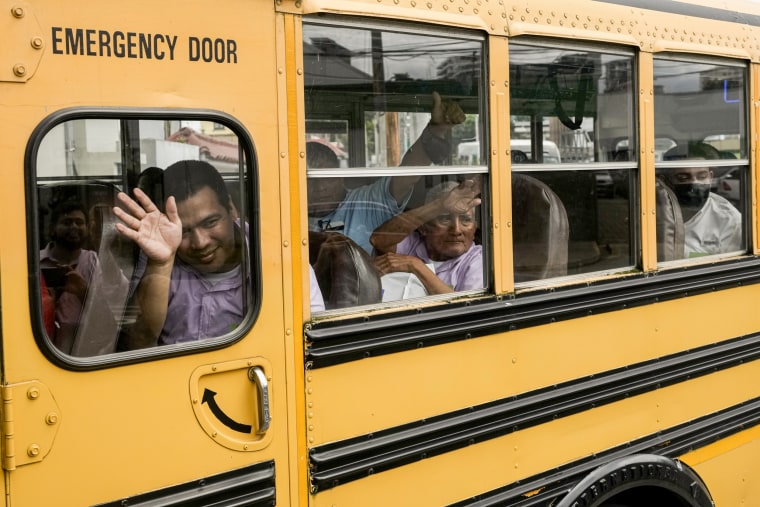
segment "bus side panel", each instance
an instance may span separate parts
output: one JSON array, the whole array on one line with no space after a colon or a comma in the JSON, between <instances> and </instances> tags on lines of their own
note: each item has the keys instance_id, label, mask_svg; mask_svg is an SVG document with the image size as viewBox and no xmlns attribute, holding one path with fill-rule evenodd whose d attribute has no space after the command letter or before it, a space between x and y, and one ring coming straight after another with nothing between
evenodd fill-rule
<instances>
[{"instance_id":1,"label":"bus side panel","mask_svg":"<svg viewBox=\"0 0 760 507\"><path fill-rule=\"evenodd\" d=\"M759 361L728 365L713 373L712 365L696 370L703 348L749 334L756 323L736 320L712 324L702 319L677 319L672 317L696 310L707 313L726 297L750 313L755 287L735 289L520 330L315 369L308 372L309 435L311 443L315 505L342 504L360 493L368 505L444 505L530 478L558 465L581 461L608 450L621 449L640 438L644 442L639 452L668 451L665 439L658 436L707 415L719 414L760 396L751 379L758 375ZM747 471L760 464L749 453ZM718 363L725 353L717 349L710 353ZM357 471L344 473L341 465L352 463ZM410 479L416 484L413 492L407 491ZM658 378L675 383L662 387ZM331 473L340 478L332 488Z\"/></svg>"},{"instance_id":2,"label":"bus side panel","mask_svg":"<svg viewBox=\"0 0 760 507\"><path fill-rule=\"evenodd\" d=\"M710 489L715 505L751 505L760 494L760 485L758 478L760 447L760 430L756 427L731 437L720 441L712 445L683 456L683 461L693 467Z\"/></svg>"}]
</instances>

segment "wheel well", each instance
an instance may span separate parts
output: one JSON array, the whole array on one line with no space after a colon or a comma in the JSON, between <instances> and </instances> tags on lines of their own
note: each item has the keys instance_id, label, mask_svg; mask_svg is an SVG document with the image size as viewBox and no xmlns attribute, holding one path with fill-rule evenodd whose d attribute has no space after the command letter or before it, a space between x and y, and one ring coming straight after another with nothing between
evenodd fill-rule
<instances>
[{"instance_id":1,"label":"wheel well","mask_svg":"<svg viewBox=\"0 0 760 507\"><path fill-rule=\"evenodd\" d=\"M583 479L558 503L556 507L639 507L643 505L664 505L668 507L715 507L706 486L694 471L682 462L658 455L642 454L634 454L610 462L594 470Z\"/></svg>"},{"instance_id":2,"label":"wheel well","mask_svg":"<svg viewBox=\"0 0 760 507\"><path fill-rule=\"evenodd\" d=\"M692 504L688 501L683 499L681 495L675 493L665 488L654 486L640 486L626 490L614 495L604 502L600 507L637 507L643 505L661 505L671 507L690 507Z\"/></svg>"}]
</instances>

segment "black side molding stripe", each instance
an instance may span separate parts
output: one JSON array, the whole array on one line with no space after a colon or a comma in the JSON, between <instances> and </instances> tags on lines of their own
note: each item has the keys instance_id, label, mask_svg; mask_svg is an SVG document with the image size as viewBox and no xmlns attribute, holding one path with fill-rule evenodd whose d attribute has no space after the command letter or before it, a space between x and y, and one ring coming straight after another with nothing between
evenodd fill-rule
<instances>
[{"instance_id":1,"label":"black side molding stripe","mask_svg":"<svg viewBox=\"0 0 760 507\"><path fill-rule=\"evenodd\" d=\"M362 436L318 446L310 450L312 491L318 491L389 469L498 437L523 429L677 383L760 359L760 333L657 359L509 398Z\"/></svg>"},{"instance_id":2,"label":"black side molding stripe","mask_svg":"<svg viewBox=\"0 0 760 507\"><path fill-rule=\"evenodd\" d=\"M194 481L101 504L95 507L148 507L152 506L169 507L191 506L196 507L210 506L217 507L273 507L276 501L275 478L275 461L267 461L243 468L199 479Z\"/></svg>"},{"instance_id":3,"label":"black side molding stripe","mask_svg":"<svg viewBox=\"0 0 760 507\"><path fill-rule=\"evenodd\" d=\"M370 357L490 335L588 315L604 313L747 285L760 283L760 259L754 257L712 265L695 266L648 274L621 275L612 280L533 292L513 298L487 297L450 302L443 308L436 306L383 314L365 316L351 320L329 321L314 321L305 326L307 341L307 368L320 368Z\"/></svg>"}]
</instances>

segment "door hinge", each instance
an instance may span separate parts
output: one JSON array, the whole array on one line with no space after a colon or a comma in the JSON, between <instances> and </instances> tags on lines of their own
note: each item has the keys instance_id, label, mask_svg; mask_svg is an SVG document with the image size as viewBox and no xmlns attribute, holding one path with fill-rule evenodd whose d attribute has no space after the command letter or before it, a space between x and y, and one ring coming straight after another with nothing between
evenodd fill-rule
<instances>
[{"instance_id":1,"label":"door hinge","mask_svg":"<svg viewBox=\"0 0 760 507\"><path fill-rule=\"evenodd\" d=\"M0 52L0 82L27 82L35 73L41 60L46 45L46 41L40 26L29 3L13 0L0 0L0 31L3 35L4 51Z\"/></svg>"},{"instance_id":2,"label":"door hinge","mask_svg":"<svg viewBox=\"0 0 760 507\"><path fill-rule=\"evenodd\" d=\"M20 466L43 461L51 449L61 420L60 411L49 389L39 381L28 381L0 387L2 399L0 426L0 435L2 439L2 469L13 470Z\"/></svg>"}]
</instances>

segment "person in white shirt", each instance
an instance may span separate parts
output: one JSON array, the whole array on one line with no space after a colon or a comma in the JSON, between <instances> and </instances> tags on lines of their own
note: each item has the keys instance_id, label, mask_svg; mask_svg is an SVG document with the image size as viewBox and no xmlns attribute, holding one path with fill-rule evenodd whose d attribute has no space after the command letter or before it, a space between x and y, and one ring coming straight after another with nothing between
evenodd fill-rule
<instances>
[{"instance_id":1,"label":"person in white shirt","mask_svg":"<svg viewBox=\"0 0 760 507\"><path fill-rule=\"evenodd\" d=\"M735 252L744 250L742 230L742 215L729 201L711 191L713 172L710 168L702 166L661 169L660 175L666 184L672 189L679 201L684 222L684 258ZM679 157L675 154L665 154L665 160L674 160L679 158L698 159L717 159L720 155L715 148L704 143L691 143L688 148L688 157Z\"/></svg>"}]
</instances>

